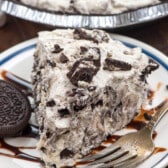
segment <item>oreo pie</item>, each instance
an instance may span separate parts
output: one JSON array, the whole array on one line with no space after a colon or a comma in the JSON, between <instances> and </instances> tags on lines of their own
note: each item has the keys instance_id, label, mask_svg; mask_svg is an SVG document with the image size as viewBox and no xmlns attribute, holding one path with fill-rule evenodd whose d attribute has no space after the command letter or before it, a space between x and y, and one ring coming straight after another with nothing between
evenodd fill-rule
<instances>
[{"instance_id":1,"label":"oreo pie","mask_svg":"<svg viewBox=\"0 0 168 168\"><path fill-rule=\"evenodd\" d=\"M82 29L70 30L58 30L47 32L40 32L37 48L34 57L34 66L32 74L32 79L34 95L37 108L36 112L40 128L40 140L38 144L38 148L41 152L42 156L47 168L55 164L58 168L62 166L72 166L77 158L81 158L86 155L94 148L99 146L102 141L106 139L108 135L112 135L116 130L120 130L130 122L138 111L147 97L148 84L146 82L146 76L158 67L154 62L149 61L148 57L143 54L140 48L128 48L120 42L113 40L106 32L99 30L88 30Z\"/></svg>"},{"instance_id":2,"label":"oreo pie","mask_svg":"<svg viewBox=\"0 0 168 168\"><path fill-rule=\"evenodd\" d=\"M28 5L41 9L52 11L63 13L88 14L101 14L99 15L108 14L112 14L121 13L121 12L139 8L142 7L151 5L156 4L160 2L159 0L15 0L21 2Z\"/></svg>"}]
</instances>

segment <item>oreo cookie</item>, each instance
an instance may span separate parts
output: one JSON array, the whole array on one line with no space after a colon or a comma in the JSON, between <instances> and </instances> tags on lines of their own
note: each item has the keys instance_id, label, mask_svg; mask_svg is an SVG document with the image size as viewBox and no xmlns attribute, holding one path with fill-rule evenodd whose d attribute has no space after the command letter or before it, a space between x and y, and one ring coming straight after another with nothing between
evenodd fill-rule
<instances>
[{"instance_id":1,"label":"oreo cookie","mask_svg":"<svg viewBox=\"0 0 168 168\"><path fill-rule=\"evenodd\" d=\"M97 72L98 70L96 66L95 67L92 60L81 60L83 59L76 61L73 66L71 70L67 73L67 76L70 80L73 85L78 86L78 81L83 81L89 83L91 82L93 77Z\"/></svg>"},{"instance_id":2,"label":"oreo cookie","mask_svg":"<svg viewBox=\"0 0 168 168\"><path fill-rule=\"evenodd\" d=\"M9 82L1 80L0 81L0 137L11 136L13 136L19 134L26 126L30 118L31 113L31 109L30 104L26 96L15 86Z\"/></svg>"},{"instance_id":3,"label":"oreo cookie","mask_svg":"<svg viewBox=\"0 0 168 168\"><path fill-rule=\"evenodd\" d=\"M118 60L110 58L106 58L105 61L104 67L103 68L104 70L115 71L128 71L132 69L132 68L131 64L129 64L125 62Z\"/></svg>"}]
</instances>

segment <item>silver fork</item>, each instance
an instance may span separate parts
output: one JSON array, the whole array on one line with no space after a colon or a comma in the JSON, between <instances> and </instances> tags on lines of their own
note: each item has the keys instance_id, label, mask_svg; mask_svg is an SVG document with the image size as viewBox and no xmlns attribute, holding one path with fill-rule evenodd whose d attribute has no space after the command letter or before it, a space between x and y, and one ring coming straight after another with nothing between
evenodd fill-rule
<instances>
[{"instance_id":1,"label":"silver fork","mask_svg":"<svg viewBox=\"0 0 168 168\"><path fill-rule=\"evenodd\" d=\"M126 135L121 138L116 142L103 150L94 155L89 155L81 160L79 161L82 162L86 162L88 163L86 167L89 168L93 167L96 168L113 168L111 167L118 168L125 168L129 167L129 168L137 166L139 164L150 156L154 151L155 147L154 143L152 139L152 135L155 127L163 116L165 115L168 110L168 100L166 100L147 125L139 131L134 133L130 133Z\"/></svg>"}]
</instances>

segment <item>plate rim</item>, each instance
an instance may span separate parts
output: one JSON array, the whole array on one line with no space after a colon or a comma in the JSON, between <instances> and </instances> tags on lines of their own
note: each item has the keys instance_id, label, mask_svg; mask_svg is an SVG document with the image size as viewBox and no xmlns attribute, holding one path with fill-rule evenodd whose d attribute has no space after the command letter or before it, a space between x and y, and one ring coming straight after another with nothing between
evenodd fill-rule
<instances>
[{"instance_id":1,"label":"plate rim","mask_svg":"<svg viewBox=\"0 0 168 168\"><path fill-rule=\"evenodd\" d=\"M99 15L101 16L93 15L86 15L78 14L80 15L68 14L56 14L51 11L47 11L38 9L22 4L17 3L11 0L0 0L0 9L4 12L13 16L14 16L27 20L52 26L63 27L67 27L71 28L78 27L93 28L114 29L118 29L137 25L162 18L168 16L168 1L158 3L158 4L145 7L139 8L135 10L127 11L122 13L110 15Z\"/></svg>"},{"instance_id":2,"label":"plate rim","mask_svg":"<svg viewBox=\"0 0 168 168\"><path fill-rule=\"evenodd\" d=\"M141 47L146 51L146 50L155 55L158 55L155 57L158 57L161 61L165 62L165 64L166 66L163 65L163 66L167 71L168 73L168 57L160 51L157 49L145 43L140 41L133 38L128 37L126 36L115 34L108 33L114 38L112 39L118 40L122 40L120 41L129 43L133 44L136 44L136 46ZM38 39L36 38L38 37L27 40L16 45L8 49L1 53L0 54L0 66L4 64L6 63L4 62L8 62L8 60L7 58L11 59L15 57L11 57L12 53L15 52L17 54L18 51L25 52L25 49L28 50L32 48L36 48L35 47ZM152 168L156 167L157 166L162 167L167 165L168 163L168 152L166 152L166 153L157 163L153 164ZM1 70L1 66L0 68Z\"/></svg>"}]
</instances>

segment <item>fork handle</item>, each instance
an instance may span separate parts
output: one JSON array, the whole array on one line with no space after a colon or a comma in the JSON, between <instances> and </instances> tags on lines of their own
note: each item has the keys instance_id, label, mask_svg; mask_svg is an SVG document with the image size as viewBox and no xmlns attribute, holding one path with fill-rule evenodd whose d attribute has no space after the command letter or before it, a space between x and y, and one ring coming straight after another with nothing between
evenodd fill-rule
<instances>
[{"instance_id":1,"label":"fork handle","mask_svg":"<svg viewBox=\"0 0 168 168\"><path fill-rule=\"evenodd\" d=\"M153 130L159 122L164 115L168 112L168 99L166 99L163 103L161 107L158 111L157 113L156 111L156 113L145 127L146 128L148 128L152 133L153 131Z\"/></svg>"}]
</instances>

